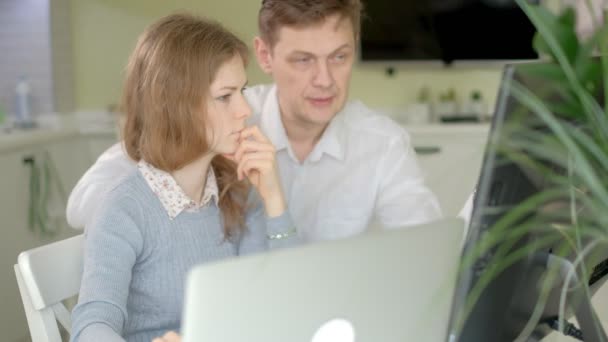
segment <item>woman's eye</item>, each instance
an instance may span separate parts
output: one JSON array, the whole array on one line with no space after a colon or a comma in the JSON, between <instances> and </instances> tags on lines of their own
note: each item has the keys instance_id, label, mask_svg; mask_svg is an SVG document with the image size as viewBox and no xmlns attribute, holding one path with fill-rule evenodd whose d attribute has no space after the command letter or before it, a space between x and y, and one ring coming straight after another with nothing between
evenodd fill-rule
<instances>
[{"instance_id":1,"label":"woman's eye","mask_svg":"<svg viewBox=\"0 0 608 342\"><path fill-rule=\"evenodd\" d=\"M226 94L226 95L221 96L217 98L220 101L228 101L231 95L230 94Z\"/></svg>"}]
</instances>

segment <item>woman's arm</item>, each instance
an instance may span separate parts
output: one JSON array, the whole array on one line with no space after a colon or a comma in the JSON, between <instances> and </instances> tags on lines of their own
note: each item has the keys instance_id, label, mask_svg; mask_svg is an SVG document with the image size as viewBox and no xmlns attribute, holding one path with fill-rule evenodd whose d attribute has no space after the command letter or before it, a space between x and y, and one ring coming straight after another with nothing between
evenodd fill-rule
<instances>
[{"instance_id":1,"label":"woman's arm","mask_svg":"<svg viewBox=\"0 0 608 342\"><path fill-rule=\"evenodd\" d=\"M126 307L132 275L132 269L142 248L143 239L137 225L135 217L138 213L134 207L134 201L126 199L117 198L111 194L108 198L108 202L103 207L87 229L85 233L83 274L78 303L72 312L72 332L71 341L125 341L121 337L127 317L127 311Z\"/></svg>"},{"instance_id":2,"label":"woman's arm","mask_svg":"<svg viewBox=\"0 0 608 342\"><path fill-rule=\"evenodd\" d=\"M248 201L250 209L246 216L246 230L239 243L239 255L245 255L267 250L296 246L302 243L299 237L295 226L288 211L284 210L280 216L275 217L271 217L266 214L264 206L258 194L253 190L249 197Z\"/></svg>"},{"instance_id":3,"label":"woman's arm","mask_svg":"<svg viewBox=\"0 0 608 342\"><path fill-rule=\"evenodd\" d=\"M257 126L252 126L243 130L240 137L241 142L233 157L238 165L237 172L239 179L248 178L255 189L250 195L248 200L249 208L246 219L246 225L247 231L241 239L239 249L239 254L246 254L264 250L298 245L300 241L294 225L287 209L280 181L276 159L276 151L269 139L261 132Z\"/></svg>"}]
</instances>

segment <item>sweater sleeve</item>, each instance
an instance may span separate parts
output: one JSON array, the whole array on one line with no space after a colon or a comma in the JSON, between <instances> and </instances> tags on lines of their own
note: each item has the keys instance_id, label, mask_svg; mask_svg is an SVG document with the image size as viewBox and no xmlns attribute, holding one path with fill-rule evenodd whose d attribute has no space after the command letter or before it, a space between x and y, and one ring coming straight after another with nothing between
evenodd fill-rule
<instances>
[{"instance_id":1,"label":"sweater sleeve","mask_svg":"<svg viewBox=\"0 0 608 342\"><path fill-rule=\"evenodd\" d=\"M276 249L296 246L302 243L294 225L288 210L278 217L269 217L266 215L263 203L255 191L252 191L249 197L250 208L247 213L246 218L246 231L240 240L239 245L239 255L251 254L270 249Z\"/></svg>"},{"instance_id":2,"label":"sweater sleeve","mask_svg":"<svg viewBox=\"0 0 608 342\"><path fill-rule=\"evenodd\" d=\"M132 274L132 270L143 246L143 238L138 226L139 221L137 217L141 217L135 202L127 198L117 198L109 195L108 199L85 231L83 275L78 302L72 313L72 333L71 341L123 341L122 335L127 317L127 301Z\"/></svg>"}]
</instances>

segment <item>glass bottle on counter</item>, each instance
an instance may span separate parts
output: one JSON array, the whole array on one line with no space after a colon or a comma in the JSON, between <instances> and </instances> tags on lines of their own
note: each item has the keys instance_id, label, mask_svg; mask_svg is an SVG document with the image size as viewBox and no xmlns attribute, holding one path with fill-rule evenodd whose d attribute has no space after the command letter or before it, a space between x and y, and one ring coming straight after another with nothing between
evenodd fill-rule
<instances>
[{"instance_id":1,"label":"glass bottle on counter","mask_svg":"<svg viewBox=\"0 0 608 342\"><path fill-rule=\"evenodd\" d=\"M34 126L31 110L31 94L30 96L31 89L26 76L22 75L19 79L16 86L15 91L16 98L15 99L15 126L18 128L30 128Z\"/></svg>"}]
</instances>

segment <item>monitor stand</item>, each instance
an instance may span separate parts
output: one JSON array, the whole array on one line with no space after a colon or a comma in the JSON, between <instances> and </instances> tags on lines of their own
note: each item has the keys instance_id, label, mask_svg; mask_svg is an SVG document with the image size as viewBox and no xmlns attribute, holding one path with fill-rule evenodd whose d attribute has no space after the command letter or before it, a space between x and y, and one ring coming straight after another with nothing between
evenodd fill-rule
<instances>
[{"instance_id":1,"label":"monitor stand","mask_svg":"<svg viewBox=\"0 0 608 342\"><path fill-rule=\"evenodd\" d=\"M547 253L538 253L534 259L538 262L542 264L545 270L557 270L559 274L557 276L560 280L558 282L560 291L563 284L569 281L568 288L567 298L576 298L576 303L568 305L573 311L583 335L583 341L588 342L608 342L607 336L595 311L592 306L591 299L587 294L585 287L587 284L582 282L577 275L574 264L568 259ZM527 342L537 342L542 340L532 336L528 338ZM546 325L546 322L541 321L539 325ZM562 317L565 323L567 317ZM572 303L568 300L567 303Z\"/></svg>"}]
</instances>

